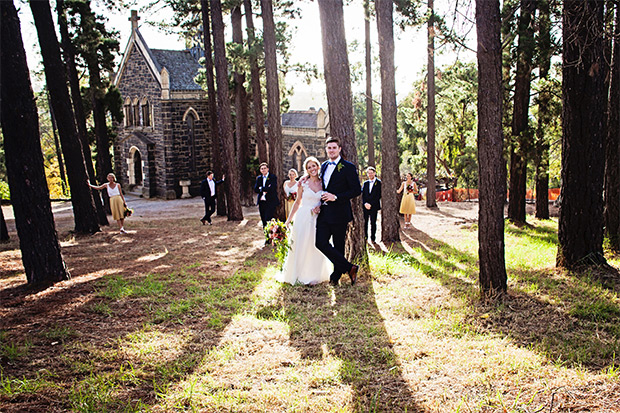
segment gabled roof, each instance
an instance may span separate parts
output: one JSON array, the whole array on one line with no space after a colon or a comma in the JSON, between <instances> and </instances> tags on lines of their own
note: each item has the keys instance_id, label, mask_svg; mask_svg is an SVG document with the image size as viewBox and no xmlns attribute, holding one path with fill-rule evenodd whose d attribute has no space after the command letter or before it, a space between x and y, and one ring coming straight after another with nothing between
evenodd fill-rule
<instances>
[{"instance_id":1,"label":"gabled roof","mask_svg":"<svg viewBox=\"0 0 620 413\"><path fill-rule=\"evenodd\" d=\"M135 46L142 53L146 60L148 66L158 83L162 86L161 72L164 67L168 71L170 84L170 90L201 90L201 87L197 84L193 80L201 66L189 50L172 50L150 49L140 32L136 27L127 45L118 71L114 82L117 86L125 66L130 52Z\"/></svg>"},{"instance_id":2,"label":"gabled roof","mask_svg":"<svg viewBox=\"0 0 620 413\"><path fill-rule=\"evenodd\" d=\"M170 87L171 90L201 90L201 86L195 83L194 79L198 73L201 66L189 50L169 50L151 49L155 64L161 73L161 69L165 67L169 71Z\"/></svg>"},{"instance_id":3,"label":"gabled roof","mask_svg":"<svg viewBox=\"0 0 620 413\"><path fill-rule=\"evenodd\" d=\"M281 123L283 127L302 128L317 128L318 121L317 123L318 112L313 110L308 111L290 111L281 115Z\"/></svg>"}]
</instances>

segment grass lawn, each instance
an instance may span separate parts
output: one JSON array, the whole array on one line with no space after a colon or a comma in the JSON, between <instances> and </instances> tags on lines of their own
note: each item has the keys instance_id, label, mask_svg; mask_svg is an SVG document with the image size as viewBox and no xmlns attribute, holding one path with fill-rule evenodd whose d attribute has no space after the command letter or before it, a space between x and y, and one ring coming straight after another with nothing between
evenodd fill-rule
<instances>
[{"instance_id":1,"label":"grass lawn","mask_svg":"<svg viewBox=\"0 0 620 413\"><path fill-rule=\"evenodd\" d=\"M620 412L620 280L602 271L574 275L555 269L557 222L530 219L530 225L522 228L507 224L505 237L509 296L500 306L480 303L477 281L477 234L475 222L461 225L441 240L417 229L403 231L401 244L370 250L370 267L353 287L345 280L338 289L325 284L311 287L282 285L272 279L277 269L272 248L264 248L257 219L236 223L219 220L211 227L196 226L193 220L175 219L134 222L127 237L112 231L81 238L61 232L63 252L74 278L41 292L25 291L17 240L0 246L0 411L157 412L180 411L229 412ZM620 266L618 260L608 257L612 266Z\"/></svg>"}]
</instances>

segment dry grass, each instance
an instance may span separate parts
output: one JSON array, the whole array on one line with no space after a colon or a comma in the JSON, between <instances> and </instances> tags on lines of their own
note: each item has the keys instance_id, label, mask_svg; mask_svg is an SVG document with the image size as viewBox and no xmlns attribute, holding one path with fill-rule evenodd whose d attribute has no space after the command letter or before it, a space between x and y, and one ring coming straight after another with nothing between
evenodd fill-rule
<instances>
[{"instance_id":1,"label":"dry grass","mask_svg":"<svg viewBox=\"0 0 620 413\"><path fill-rule=\"evenodd\" d=\"M615 358L620 349L618 277L607 272L573 275L554 270L556 222L535 220L530 228L507 227L506 259L509 273L509 297L500 305L488 305L478 302L476 224L457 217L451 227L421 226L403 233L401 244L371 250L370 269L362 274L359 284L333 288L325 284L312 287L281 285L273 280L275 268L272 249L263 248L258 220L253 216L246 223L229 223L218 217L213 227L196 226L196 219L135 220L127 238L108 232L78 239L61 230L64 255L75 277L43 292L33 293L23 289L17 241L0 247L0 411L66 411L343 412L391 411L426 412L620 412L620 363Z\"/></svg>"}]
</instances>

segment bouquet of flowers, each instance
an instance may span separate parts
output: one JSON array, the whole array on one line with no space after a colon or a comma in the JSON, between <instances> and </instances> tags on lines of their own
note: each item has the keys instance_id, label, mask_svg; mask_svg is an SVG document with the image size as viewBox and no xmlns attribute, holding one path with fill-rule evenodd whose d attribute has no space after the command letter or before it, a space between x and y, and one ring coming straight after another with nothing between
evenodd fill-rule
<instances>
[{"instance_id":1,"label":"bouquet of flowers","mask_svg":"<svg viewBox=\"0 0 620 413\"><path fill-rule=\"evenodd\" d=\"M132 215L134 211L126 206L125 207L124 212L124 216L125 218L130 216Z\"/></svg>"},{"instance_id":2,"label":"bouquet of flowers","mask_svg":"<svg viewBox=\"0 0 620 413\"><path fill-rule=\"evenodd\" d=\"M290 247L288 240L288 229L283 222L275 219L268 222L264 230L266 240L270 240L275 247L275 256L281 269Z\"/></svg>"},{"instance_id":3,"label":"bouquet of flowers","mask_svg":"<svg viewBox=\"0 0 620 413\"><path fill-rule=\"evenodd\" d=\"M286 199L289 201L295 201L297 196L297 194L296 192L293 192L289 193L289 194Z\"/></svg>"},{"instance_id":4,"label":"bouquet of flowers","mask_svg":"<svg viewBox=\"0 0 620 413\"><path fill-rule=\"evenodd\" d=\"M408 193L413 193L415 192L415 188L413 184L409 184L411 185L407 185L406 189Z\"/></svg>"}]
</instances>

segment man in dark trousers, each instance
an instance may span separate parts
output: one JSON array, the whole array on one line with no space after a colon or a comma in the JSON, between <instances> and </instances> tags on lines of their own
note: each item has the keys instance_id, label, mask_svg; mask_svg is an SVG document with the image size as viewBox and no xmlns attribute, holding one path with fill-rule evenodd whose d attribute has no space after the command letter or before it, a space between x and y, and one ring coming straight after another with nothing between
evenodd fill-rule
<instances>
[{"instance_id":1,"label":"man in dark trousers","mask_svg":"<svg viewBox=\"0 0 620 413\"><path fill-rule=\"evenodd\" d=\"M274 175L269 173L269 169L267 163L260 163L260 175L256 178L256 182L253 190L258 194L257 201L262 222L264 228L270 220L274 218L275 212L279 202L277 191L278 191L277 177Z\"/></svg>"},{"instance_id":2,"label":"man in dark trousers","mask_svg":"<svg viewBox=\"0 0 620 413\"><path fill-rule=\"evenodd\" d=\"M321 165L321 177L324 191L322 195L322 203L317 221L315 246L334 264L334 271L329 278L332 285L338 285L341 274L348 273L352 284L356 283L358 266L349 262L344 256L346 235L348 224L353 218L350 200L360 195L361 189L356 165L341 158L341 147L340 140L335 137L329 137L326 141L326 149L328 160ZM333 245L329 243L331 237L333 241Z\"/></svg>"},{"instance_id":3,"label":"man in dark trousers","mask_svg":"<svg viewBox=\"0 0 620 413\"><path fill-rule=\"evenodd\" d=\"M201 182L200 191L201 196L204 201L205 207L205 214L200 221L204 226L207 221L209 225L212 225L211 217L215 210L216 206L217 190L217 186L224 182L225 176L223 176L223 180L217 181L213 180L214 176L212 171L208 171L206 175L206 179Z\"/></svg>"},{"instance_id":4,"label":"man in dark trousers","mask_svg":"<svg viewBox=\"0 0 620 413\"><path fill-rule=\"evenodd\" d=\"M369 179L364 182L362 190L362 197L364 217L364 232L367 239L368 237L368 224L370 220L370 238L373 243L376 241L376 232L377 216L378 212L381 208L381 181L376 176L376 169L370 165L366 170L366 173Z\"/></svg>"}]
</instances>

